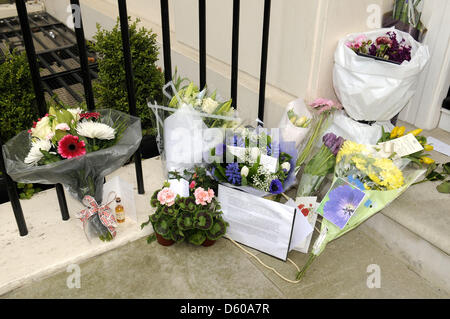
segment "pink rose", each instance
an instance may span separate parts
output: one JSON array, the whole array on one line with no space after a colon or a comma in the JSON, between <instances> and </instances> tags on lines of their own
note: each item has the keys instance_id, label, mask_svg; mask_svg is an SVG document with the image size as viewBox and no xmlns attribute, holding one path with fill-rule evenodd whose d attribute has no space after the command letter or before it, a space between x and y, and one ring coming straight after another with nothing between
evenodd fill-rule
<instances>
[{"instance_id":1,"label":"pink rose","mask_svg":"<svg viewBox=\"0 0 450 319\"><path fill-rule=\"evenodd\" d=\"M170 188L165 187L157 194L157 198L159 201L161 205L165 205L170 206L174 204L176 195L175 194Z\"/></svg>"},{"instance_id":2,"label":"pink rose","mask_svg":"<svg viewBox=\"0 0 450 319\"><path fill-rule=\"evenodd\" d=\"M385 36L381 36L376 39L376 43L377 45L388 44L386 45L391 46L392 42L392 41L389 37Z\"/></svg>"},{"instance_id":3,"label":"pink rose","mask_svg":"<svg viewBox=\"0 0 450 319\"><path fill-rule=\"evenodd\" d=\"M211 203L211 201L214 196L214 192L212 189L208 189L208 191L205 190L201 187L200 187L195 190L194 195L196 200L196 204L199 205L206 205L207 203Z\"/></svg>"},{"instance_id":4,"label":"pink rose","mask_svg":"<svg viewBox=\"0 0 450 319\"><path fill-rule=\"evenodd\" d=\"M189 186L190 189L193 189L195 186L196 185L195 181L192 181Z\"/></svg>"}]
</instances>

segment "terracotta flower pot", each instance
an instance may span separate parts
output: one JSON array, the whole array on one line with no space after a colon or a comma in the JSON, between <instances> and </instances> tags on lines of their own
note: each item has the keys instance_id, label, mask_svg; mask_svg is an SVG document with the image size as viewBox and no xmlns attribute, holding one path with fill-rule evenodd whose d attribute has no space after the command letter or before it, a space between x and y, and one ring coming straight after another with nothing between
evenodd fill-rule
<instances>
[{"instance_id":1,"label":"terracotta flower pot","mask_svg":"<svg viewBox=\"0 0 450 319\"><path fill-rule=\"evenodd\" d=\"M202 246L207 247L214 245L214 244L216 241L217 240L212 240L206 239L202 244Z\"/></svg>"},{"instance_id":2,"label":"terracotta flower pot","mask_svg":"<svg viewBox=\"0 0 450 319\"><path fill-rule=\"evenodd\" d=\"M176 241L166 239L164 238L159 234L155 232L157 240L160 245L166 246L170 246L174 244L175 242Z\"/></svg>"}]
</instances>

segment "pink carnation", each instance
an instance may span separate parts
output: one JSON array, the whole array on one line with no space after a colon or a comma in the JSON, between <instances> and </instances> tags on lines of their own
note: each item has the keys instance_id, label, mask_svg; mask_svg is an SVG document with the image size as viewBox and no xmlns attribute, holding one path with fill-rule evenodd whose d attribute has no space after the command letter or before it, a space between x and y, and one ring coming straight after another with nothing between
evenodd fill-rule
<instances>
[{"instance_id":1,"label":"pink carnation","mask_svg":"<svg viewBox=\"0 0 450 319\"><path fill-rule=\"evenodd\" d=\"M208 189L208 191L205 190L201 187L200 187L195 190L194 195L196 200L196 204L199 205L207 205L207 203L211 203L211 201L214 196L214 192L212 189Z\"/></svg>"},{"instance_id":2,"label":"pink carnation","mask_svg":"<svg viewBox=\"0 0 450 319\"><path fill-rule=\"evenodd\" d=\"M176 195L175 194L170 188L165 187L160 191L158 192L157 197L161 205L165 205L170 206L174 204Z\"/></svg>"},{"instance_id":3,"label":"pink carnation","mask_svg":"<svg viewBox=\"0 0 450 319\"><path fill-rule=\"evenodd\" d=\"M317 99L313 101L310 105L311 106L317 108L315 107L324 106L332 107L336 104L331 100L322 98L317 98Z\"/></svg>"}]
</instances>

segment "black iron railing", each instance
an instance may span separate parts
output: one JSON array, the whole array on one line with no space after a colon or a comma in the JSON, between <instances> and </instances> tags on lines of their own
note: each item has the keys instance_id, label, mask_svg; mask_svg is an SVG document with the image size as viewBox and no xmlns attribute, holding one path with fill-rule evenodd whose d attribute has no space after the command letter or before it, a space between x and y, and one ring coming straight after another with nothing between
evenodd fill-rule
<instances>
[{"instance_id":1,"label":"black iron railing","mask_svg":"<svg viewBox=\"0 0 450 319\"><path fill-rule=\"evenodd\" d=\"M46 114L46 107L44 95L45 83L44 86L40 76L33 39L26 8L25 0L15 0L23 39L32 77L38 110L41 115ZM136 100L134 86L127 13L126 0L118 0L118 4L122 39L129 107L130 115L136 115ZM95 109L91 80L92 71L89 67L86 50L86 44L80 10L73 10L72 14L76 22L75 31L78 48L80 66L86 102L89 110ZM262 121L264 117L265 93L270 14L271 0L264 0L264 8L260 76L258 111L258 118ZM237 106L238 72L239 30L240 0L233 0L233 23L231 56L231 96L234 106ZM170 82L172 78L169 13L168 0L160 0L161 10L164 68L165 81ZM203 88L206 84L206 0L198 0L199 26L199 77L200 87ZM2 152L0 152L0 168L7 186L8 193L19 230L20 235L24 236L28 233L26 225L15 184L6 173ZM137 151L134 156L138 189L139 194L144 194L144 186L140 151ZM59 183L56 187L61 213L64 220L69 219L67 204L62 186ZM80 7L79 0L70 0L71 5ZM40 30L45 33L45 27L39 26Z\"/></svg>"}]
</instances>

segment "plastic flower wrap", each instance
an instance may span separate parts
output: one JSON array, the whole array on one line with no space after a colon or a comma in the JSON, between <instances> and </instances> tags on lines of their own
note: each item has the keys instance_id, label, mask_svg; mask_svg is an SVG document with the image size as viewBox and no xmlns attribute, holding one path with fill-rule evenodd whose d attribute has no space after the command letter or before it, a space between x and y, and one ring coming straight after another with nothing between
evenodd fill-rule
<instances>
[{"instance_id":1,"label":"plastic flower wrap","mask_svg":"<svg viewBox=\"0 0 450 319\"><path fill-rule=\"evenodd\" d=\"M97 202L101 204L102 198L104 177L122 166L137 151L142 137L140 119L136 117L111 109L88 113L84 112L79 109L73 110L56 109L52 107L47 115L34 124L30 130L22 132L7 142L3 148L6 167L8 173L14 181L25 183L63 184L72 196L76 198L81 202L86 195L94 197Z\"/></svg>"},{"instance_id":2,"label":"plastic flower wrap","mask_svg":"<svg viewBox=\"0 0 450 319\"><path fill-rule=\"evenodd\" d=\"M233 130L227 130L225 140L210 150L211 159L207 160L211 162L210 169L211 174L219 181L238 188L258 196L264 196L269 194L279 194L285 191L295 183L294 167L297 155L297 153L294 142L286 142L282 140L278 129L271 130L259 128L255 129L251 128L241 128Z\"/></svg>"},{"instance_id":3,"label":"plastic flower wrap","mask_svg":"<svg viewBox=\"0 0 450 319\"><path fill-rule=\"evenodd\" d=\"M306 165L300 180L297 192L297 197L311 196L314 192L318 191L327 174L333 173L336 161L336 156L345 140L341 137L337 137L334 133L328 133L323 136L323 143L324 143L320 149Z\"/></svg>"},{"instance_id":4,"label":"plastic flower wrap","mask_svg":"<svg viewBox=\"0 0 450 319\"><path fill-rule=\"evenodd\" d=\"M349 140L345 141L336 157L336 164L332 186L317 209L318 213L323 216L321 227L321 232L313 247L309 260L296 277L301 278L314 259L322 253L328 243L353 229L397 198L423 174L425 170L415 169L408 159L401 158L396 160L388 158L375 146L358 144Z\"/></svg>"},{"instance_id":5,"label":"plastic flower wrap","mask_svg":"<svg viewBox=\"0 0 450 319\"><path fill-rule=\"evenodd\" d=\"M192 170L194 166L198 166L202 164L202 154L210 148L209 144L203 142L203 134L206 129L230 128L237 127L241 121L237 116L237 113L231 105L232 100L222 101L216 97L216 92L210 93L206 88L200 91L196 85L192 82L182 88L181 86L185 79L180 79L175 76L174 81L166 84L163 89L164 93L170 102L165 106L153 104L149 102L148 105L155 114L157 121L157 128L158 134L157 138L158 148L161 156L166 176L171 171L183 172L186 168Z\"/></svg>"}]
</instances>

